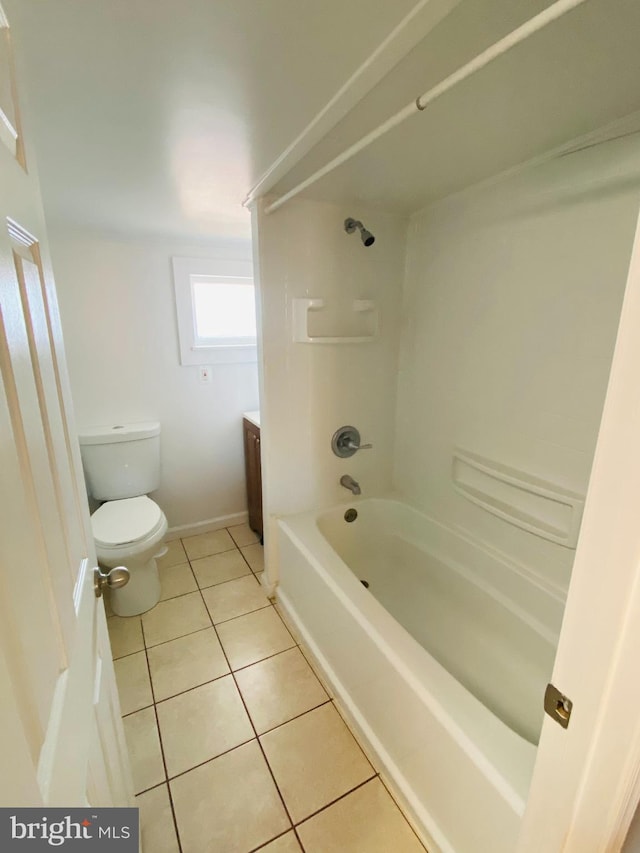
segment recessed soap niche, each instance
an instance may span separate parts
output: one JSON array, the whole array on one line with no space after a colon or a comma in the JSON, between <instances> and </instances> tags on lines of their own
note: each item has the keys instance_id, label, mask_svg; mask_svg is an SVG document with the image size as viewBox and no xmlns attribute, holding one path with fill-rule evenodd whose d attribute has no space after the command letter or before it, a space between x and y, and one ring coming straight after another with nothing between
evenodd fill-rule
<instances>
[{"instance_id":1,"label":"recessed soap niche","mask_svg":"<svg viewBox=\"0 0 640 853\"><path fill-rule=\"evenodd\" d=\"M453 455L452 473L453 487L464 497L492 514L511 524L539 537L572 549L576 548L584 506L584 497L530 474L513 468L462 449L456 448Z\"/></svg>"}]
</instances>

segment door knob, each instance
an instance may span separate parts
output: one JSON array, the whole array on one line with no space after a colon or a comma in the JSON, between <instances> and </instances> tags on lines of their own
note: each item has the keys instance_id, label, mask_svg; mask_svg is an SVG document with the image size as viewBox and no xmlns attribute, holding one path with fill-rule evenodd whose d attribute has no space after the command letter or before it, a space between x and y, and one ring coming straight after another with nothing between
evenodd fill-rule
<instances>
[{"instance_id":1,"label":"door knob","mask_svg":"<svg viewBox=\"0 0 640 853\"><path fill-rule=\"evenodd\" d=\"M125 567L121 566L112 569L104 574L99 568L94 568L94 588L96 597L101 597L105 588L116 589L124 586L130 581L130 571Z\"/></svg>"}]
</instances>

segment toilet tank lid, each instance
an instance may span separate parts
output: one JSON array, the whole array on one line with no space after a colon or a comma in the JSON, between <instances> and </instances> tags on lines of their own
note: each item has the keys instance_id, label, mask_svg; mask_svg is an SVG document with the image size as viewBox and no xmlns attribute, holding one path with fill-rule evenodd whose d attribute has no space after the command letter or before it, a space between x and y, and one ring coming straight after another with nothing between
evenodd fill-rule
<instances>
[{"instance_id":1,"label":"toilet tank lid","mask_svg":"<svg viewBox=\"0 0 640 853\"><path fill-rule=\"evenodd\" d=\"M89 445L141 440L159 435L160 431L160 422L142 422L141 423L94 426L82 428L79 433L79 441L81 445Z\"/></svg>"}]
</instances>

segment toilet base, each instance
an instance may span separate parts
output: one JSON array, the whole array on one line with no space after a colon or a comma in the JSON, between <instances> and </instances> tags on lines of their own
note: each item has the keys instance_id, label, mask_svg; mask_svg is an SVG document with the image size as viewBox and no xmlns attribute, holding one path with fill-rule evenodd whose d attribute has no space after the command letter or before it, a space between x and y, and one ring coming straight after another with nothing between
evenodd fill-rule
<instances>
[{"instance_id":1,"label":"toilet base","mask_svg":"<svg viewBox=\"0 0 640 853\"><path fill-rule=\"evenodd\" d=\"M160 600L161 588L156 558L144 559L145 560L127 559L118 564L129 568L130 576L129 582L122 588L110 590L110 601L113 612L119 616L128 617L141 614L153 608Z\"/></svg>"}]
</instances>

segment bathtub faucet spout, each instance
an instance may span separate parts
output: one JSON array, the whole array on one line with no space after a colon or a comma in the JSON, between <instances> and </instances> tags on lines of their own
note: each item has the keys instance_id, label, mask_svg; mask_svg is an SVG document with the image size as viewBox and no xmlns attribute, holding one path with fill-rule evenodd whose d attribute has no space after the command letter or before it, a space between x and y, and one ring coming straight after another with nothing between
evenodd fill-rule
<instances>
[{"instance_id":1,"label":"bathtub faucet spout","mask_svg":"<svg viewBox=\"0 0 640 853\"><path fill-rule=\"evenodd\" d=\"M340 479L340 484L344 487L348 489L355 495L361 495L361 489L359 483L354 480L350 475L343 475Z\"/></svg>"}]
</instances>

